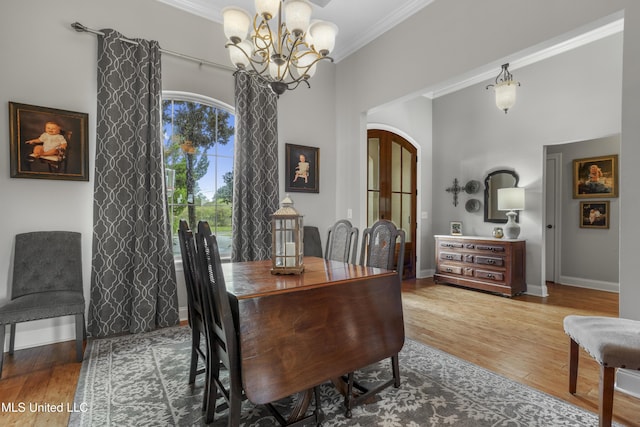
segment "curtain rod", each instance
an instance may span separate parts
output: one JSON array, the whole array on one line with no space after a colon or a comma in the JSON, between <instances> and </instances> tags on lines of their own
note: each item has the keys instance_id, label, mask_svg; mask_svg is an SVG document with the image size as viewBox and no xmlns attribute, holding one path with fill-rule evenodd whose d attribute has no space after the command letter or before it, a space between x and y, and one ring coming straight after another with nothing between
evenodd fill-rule
<instances>
[{"instance_id":1,"label":"curtain rod","mask_svg":"<svg viewBox=\"0 0 640 427\"><path fill-rule=\"evenodd\" d=\"M198 58L184 54L178 52L160 48L160 53L166 54L188 60L199 63L201 65L206 65L228 71L236 72L235 68L210 61ZM104 36L104 33L100 31L86 27L78 22L74 22L70 26L78 32L86 32L101 36ZM135 41L130 39L124 38L119 39L125 42L136 45L139 44Z\"/></svg>"}]
</instances>

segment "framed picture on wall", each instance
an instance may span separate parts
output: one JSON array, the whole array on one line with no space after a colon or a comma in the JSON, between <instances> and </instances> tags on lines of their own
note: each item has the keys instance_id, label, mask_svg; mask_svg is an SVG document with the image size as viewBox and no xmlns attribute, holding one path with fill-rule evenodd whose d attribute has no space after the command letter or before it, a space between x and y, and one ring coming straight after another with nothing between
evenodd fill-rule
<instances>
[{"instance_id":1,"label":"framed picture on wall","mask_svg":"<svg viewBox=\"0 0 640 427\"><path fill-rule=\"evenodd\" d=\"M462 235L462 222L458 221L451 221L450 224L450 234L453 235Z\"/></svg>"},{"instance_id":2,"label":"framed picture on wall","mask_svg":"<svg viewBox=\"0 0 640 427\"><path fill-rule=\"evenodd\" d=\"M573 198L607 198L618 197L618 155L609 155L607 156L586 158L573 160L574 177L573 178Z\"/></svg>"},{"instance_id":3,"label":"framed picture on wall","mask_svg":"<svg viewBox=\"0 0 640 427\"><path fill-rule=\"evenodd\" d=\"M609 209L610 205L610 201L582 201L580 204L580 228L591 228L608 229L610 226L610 214Z\"/></svg>"},{"instance_id":4,"label":"framed picture on wall","mask_svg":"<svg viewBox=\"0 0 640 427\"><path fill-rule=\"evenodd\" d=\"M285 192L298 192L319 193L319 148L290 144L286 144L286 171Z\"/></svg>"},{"instance_id":5,"label":"framed picture on wall","mask_svg":"<svg viewBox=\"0 0 640 427\"><path fill-rule=\"evenodd\" d=\"M10 126L10 176L16 178L27 178L88 181L88 114L38 106L9 102Z\"/></svg>"}]
</instances>

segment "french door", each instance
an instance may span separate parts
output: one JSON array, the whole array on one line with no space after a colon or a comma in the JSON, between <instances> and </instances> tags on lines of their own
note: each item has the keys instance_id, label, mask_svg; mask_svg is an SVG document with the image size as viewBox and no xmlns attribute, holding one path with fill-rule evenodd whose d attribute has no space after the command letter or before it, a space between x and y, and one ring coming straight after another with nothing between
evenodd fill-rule
<instances>
[{"instance_id":1,"label":"french door","mask_svg":"<svg viewBox=\"0 0 640 427\"><path fill-rule=\"evenodd\" d=\"M384 130L370 129L368 133L368 165L367 194L367 227L371 226L379 219L389 219L399 228L405 230L406 240L404 257L405 261L403 278L415 278L416 254L416 201L417 189L416 185L417 155L417 149L405 139L394 133Z\"/></svg>"}]
</instances>

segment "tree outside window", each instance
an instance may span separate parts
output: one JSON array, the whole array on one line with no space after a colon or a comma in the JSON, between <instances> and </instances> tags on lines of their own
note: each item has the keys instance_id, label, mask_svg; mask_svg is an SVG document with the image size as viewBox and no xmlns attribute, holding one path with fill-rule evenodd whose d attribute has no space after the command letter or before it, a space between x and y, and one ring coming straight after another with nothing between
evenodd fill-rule
<instances>
[{"instance_id":1,"label":"tree outside window","mask_svg":"<svg viewBox=\"0 0 640 427\"><path fill-rule=\"evenodd\" d=\"M164 98L162 107L163 117L165 167L168 179L167 183L174 247L174 253L179 254L177 231L180 219L186 219L191 229L195 230L200 219L208 221L218 240L222 257L230 257L231 243L231 224L233 175L234 116L228 111L206 103Z\"/></svg>"}]
</instances>

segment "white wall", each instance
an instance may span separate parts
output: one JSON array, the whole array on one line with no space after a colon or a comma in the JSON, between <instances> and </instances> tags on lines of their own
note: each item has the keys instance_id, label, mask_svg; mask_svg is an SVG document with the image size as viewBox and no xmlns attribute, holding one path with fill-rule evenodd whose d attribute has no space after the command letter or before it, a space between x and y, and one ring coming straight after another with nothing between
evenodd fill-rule
<instances>
[{"instance_id":1,"label":"white wall","mask_svg":"<svg viewBox=\"0 0 640 427\"><path fill-rule=\"evenodd\" d=\"M58 229L78 231L83 235L83 271L86 301L88 307L91 264L93 197L93 173L95 149L96 101L97 74L96 70L97 40L95 35L78 33L69 26L76 21L94 29L113 28L128 37L158 40L162 48L223 64L229 63L222 26L152 0L109 0L68 0L52 2L47 0L4 1L0 18L0 52L6 63L0 70L0 128L8 141L8 101L89 113L90 182L76 182L9 178L8 142L5 146L5 155L0 157L0 199L4 201L1 217L3 226L0 230L0 303L10 298L11 269L14 235L21 232ZM322 147L321 194L294 198L301 211L307 214L305 219L325 229L334 218L335 161L334 88L335 65L328 64L320 67L312 82L312 90L298 89L295 93L287 93L281 96L279 124L281 153L284 157L284 142ZM166 55L162 55L163 89L192 92L212 97L230 105L234 104L234 81L231 72ZM17 326L16 349L74 338L73 318L26 322ZM185 314L186 298L181 273L178 271L180 307Z\"/></svg>"}]
</instances>

